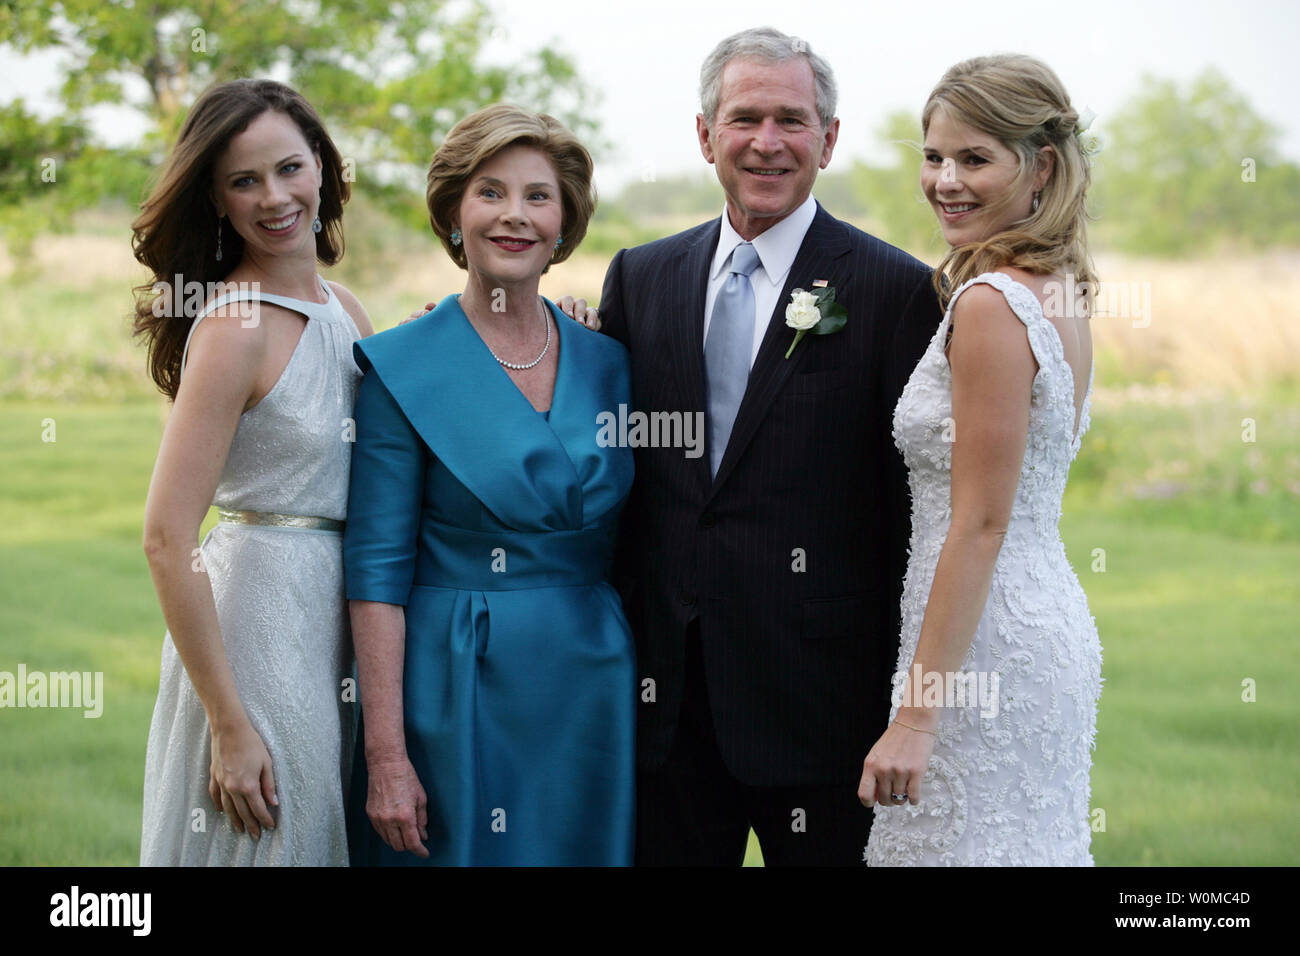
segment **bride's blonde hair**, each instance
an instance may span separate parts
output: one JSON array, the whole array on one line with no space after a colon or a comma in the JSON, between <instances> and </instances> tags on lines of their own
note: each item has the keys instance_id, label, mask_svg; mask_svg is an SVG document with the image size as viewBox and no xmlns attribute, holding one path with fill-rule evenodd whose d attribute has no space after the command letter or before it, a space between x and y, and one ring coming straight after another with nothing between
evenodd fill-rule
<instances>
[{"instance_id":1,"label":"bride's blonde hair","mask_svg":"<svg viewBox=\"0 0 1300 956\"><path fill-rule=\"evenodd\" d=\"M1072 273L1086 295L1086 308L1090 314L1097 280L1087 246L1085 197L1090 181L1090 160L1077 132L1079 117L1055 71L1037 59L1014 53L966 59L950 68L930 94L921 115L923 133L927 133L934 111L942 109L949 118L994 137L1019 156L1020 170L1005 196L1021 191L1036 175L1038 150L1047 145L1055 151L1054 169L1040 192L1037 209L1011 227L982 240L951 249L935 270L934 284L945 307L952 291L974 276L1009 264L1037 274Z\"/></svg>"}]
</instances>

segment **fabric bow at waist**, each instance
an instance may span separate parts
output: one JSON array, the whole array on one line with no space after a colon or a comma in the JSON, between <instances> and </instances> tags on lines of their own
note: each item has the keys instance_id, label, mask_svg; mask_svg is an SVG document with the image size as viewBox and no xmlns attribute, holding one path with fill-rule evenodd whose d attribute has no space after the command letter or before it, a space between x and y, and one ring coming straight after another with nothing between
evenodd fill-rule
<instances>
[{"instance_id":1,"label":"fabric bow at waist","mask_svg":"<svg viewBox=\"0 0 1300 956\"><path fill-rule=\"evenodd\" d=\"M485 591L593 585L606 579L613 551L616 524L577 530L531 532L509 531L471 531L425 520L421 534L422 541L413 584L419 586Z\"/></svg>"}]
</instances>

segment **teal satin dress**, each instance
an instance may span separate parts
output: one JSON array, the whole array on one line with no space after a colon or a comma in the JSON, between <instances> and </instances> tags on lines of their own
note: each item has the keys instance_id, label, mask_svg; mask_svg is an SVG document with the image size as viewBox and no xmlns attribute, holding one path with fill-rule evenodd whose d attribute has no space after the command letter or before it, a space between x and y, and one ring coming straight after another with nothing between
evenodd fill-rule
<instances>
[{"instance_id":1,"label":"teal satin dress","mask_svg":"<svg viewBox=\"0 0 1300 956\"><path fill-rule=\"evenodd\" d=\"M598 415L630 401L629 363L623 345L579 325L550 304L558 334L558 365L550 414L539 414L511 381L466 318L455 295L446 297L435 310L412 322L355 343L355 357L365 375L358 391L344 555L347 598L404 605L406 626L403 695L407 752L428 798L428 861L394 851L381 840L365 814L364 728L358 739L349 821L349 851L353 865L631 865L635 825L635 650L619 597L608 580L617 521L633 479L632 449L600 446ZM367 688L360 686L363 729Z\"/></svg>"}]
</instances>

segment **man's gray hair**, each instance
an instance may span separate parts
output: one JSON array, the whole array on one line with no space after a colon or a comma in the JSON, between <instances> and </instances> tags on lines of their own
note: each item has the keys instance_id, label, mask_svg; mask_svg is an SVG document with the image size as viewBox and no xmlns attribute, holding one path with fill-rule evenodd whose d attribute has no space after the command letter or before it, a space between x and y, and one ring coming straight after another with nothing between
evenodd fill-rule
<instances>
[{"instance_id":1,"label":"man's gray hair","mask_svg":"<svg viewBox=\"0 0 1300 956\"><path fill-rule=\"evenodd\" d=\"M814 74L816 107L823 130L827 128L834 117L837 103L837 88L831 68L822 58L813 53L808 44L800 38L791 37L771 27L760 27L739 32L722 40L704 61L700 76L700 95L702 110L707 126L712 130L720 100L722 76L726 64L733 58L750 58L771 63L779 63L798 58L806 59Z\"/></svg>"}]
</instances>

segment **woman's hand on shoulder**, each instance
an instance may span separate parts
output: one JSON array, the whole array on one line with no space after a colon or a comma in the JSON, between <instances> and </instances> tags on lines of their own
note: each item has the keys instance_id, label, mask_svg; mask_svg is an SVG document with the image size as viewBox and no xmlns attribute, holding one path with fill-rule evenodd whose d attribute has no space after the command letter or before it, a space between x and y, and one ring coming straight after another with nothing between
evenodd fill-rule
<instances>
[{"instance_id":1,"label":"woman's hand on shoulder","mask_svg":"<svg viewBox=\"0 0 1300 956\"><path fill-rule=\"evenodd\" d=\"M327 280L341 303L353 320L361 337L368 337L374 333L373 326L364 308L356 297L347 289L339 283Z\"/></svg>"},{"instance_id":2,"label":"woman's hand on shoulder","mask_svg":"<svg viewBox=\"0 0 1300 956\"><path fill-rule=\"evenodd\" d=\"M566 295L555 302L563 313L594 331L599 331L601 327L598 310L588 306L586 300L581 298L575 300L572 296Z\"/></svg>"}]
</instances>

